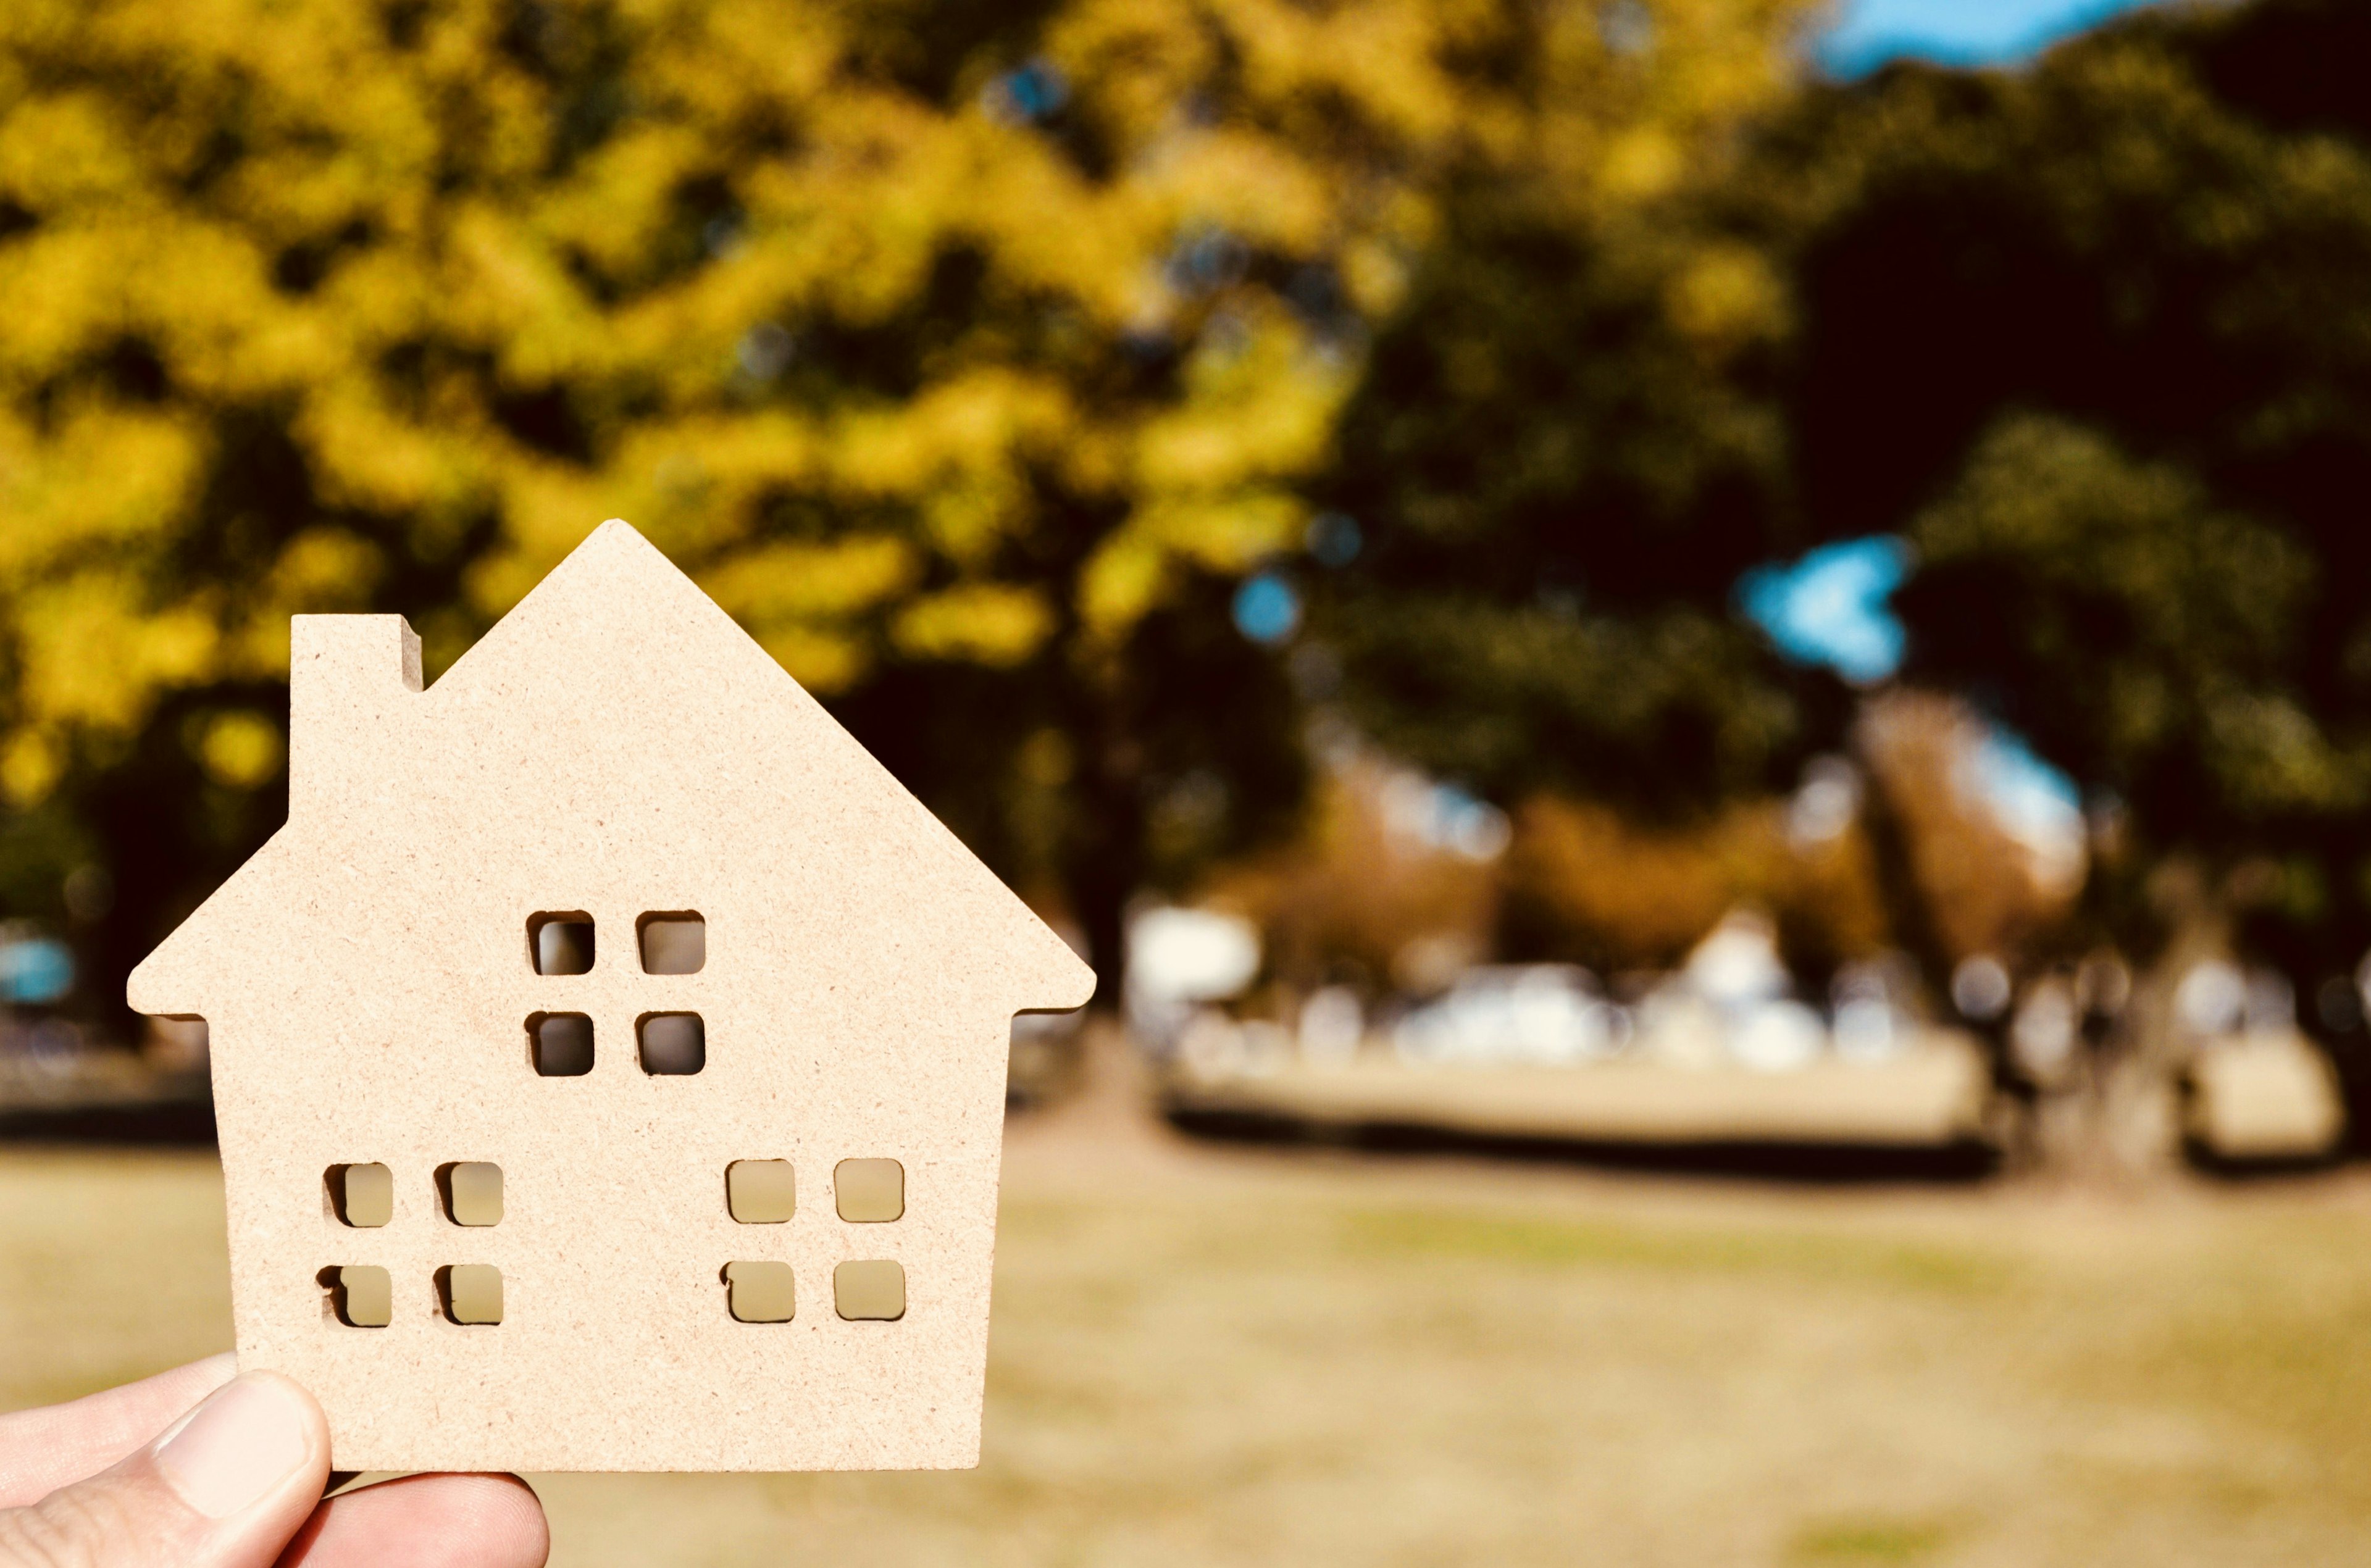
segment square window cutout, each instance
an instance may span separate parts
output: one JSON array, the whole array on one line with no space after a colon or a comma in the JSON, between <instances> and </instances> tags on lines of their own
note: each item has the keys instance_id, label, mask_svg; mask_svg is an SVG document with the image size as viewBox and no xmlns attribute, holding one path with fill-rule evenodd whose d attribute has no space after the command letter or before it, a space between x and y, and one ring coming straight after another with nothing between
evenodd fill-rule
<instances>
[{"instance_id":1,"label":"square window cutout","mask_svg":"<svg viewBox=\"0 0 2371 1568\"><path fill-rule=\"evenodd\" d=\"M839 1263L834 1272L835 1306L839 1316L847 1320L895 1320L903 1317L906 1309L905 1274L901 1264L893 1261L853 1261Z\"/></svg>"},{"instance_id":2,"label":"square window cutout","mask_svg":"<svg viewBox=\"0 0 2371 1568\"><path fill-rule=\"evenodd\" d=\"M452 1162L438 1168L435 1177L447 1216L457 1225L478 1228L498 1225L503 1217L503 1179L500 1166L487 1162Z\"/></svg>"},{"instance_id":3,"label":"square window cutout","mask_svg":"<svg viewBox=\"0 0 2371 1568\"><path fill-rule=\"evenodd\" d=\"M581 1013L537 1013L527 1020L531 1060L538 1076L555 1077L584 1076L591 1071L595 1058L593 1024L588 1016Z\"/></svg>"},{"instance_id":4,"label":"square window cutout","mask_svg":"<svg viewBox=\"0 0 2371 1568\"><path fill-rule=\"evenodd\" d=\"M687 974L698 973L704 967L706 949L704 918L696 912L646 912L637 923L643 972L653 974Z\"/></svg>"},{"instance_id":5,"label":"square window cutout","mask_svg":"<svg viewBox=\"0 0 2371 1568\"><path fill-rule=\"evenodd\" d=\"M378 1162L331 1166L325 1174L333 1212L342 1224L355 1228L380 1228L390 1223L393 1213L393 1180L388 1167Z\"/></svg>"},{"instance_id":6,"label":"square window cutout","mask_svg":"<svg viewBox=\"0 0 2371 1568\"><path fill-rule=\"evenodd\" d=\"M852 1159L840 1161L834 1170L833 1184L837 1211L842 1221L871 1223L892 1222L901 1218L904 1209L902 1164L889 1159Z\"/></svg>"},{"instance_id":7,"label":"square window cutout","mask_svg":"<svg viewBox=\"0 0 2371 1568\"><path fill-rule=\"evenodd\" d=\"M435 1278L443 1310L449 1320L460 1325L495 1325L503 1321L503 1281L499 1268L485 1264L458 1264L437 1269Z\"/></svg>"},{"instance_id":8,"label":"square window cutout","mask_svg":"<svg viewBox=\"0 0 2371 1568\"><path fill-rule=\"evenodd\" d=\"M789 1160L737 1160L727 1167L728 1212L740 1224L777 1224L788 1222L793 1216L795 1205L794 1169Z\"/></svg>"},{"instance_id":9,"label":"square window cutout","mask_svg":"<svg viewBox=\"0 0 2371 1568\"><path fill-rule=\"evenodd\" d=\"M728 1262L723 1273L728 1286L728 1309L733 1319L745 1323L769 1323L792 1321L795 1314L794 1272L788 1263L771 1261Z\"/></svg>"},{"instance_id":10,"label":"square window cutout","mask_svg":"<svg viewBox=\"0 0 2371 1568\"><path fill-rule=\"evenodd\" d=\"M595 961L595 927L591 915L579 911L538 913L527 923L530 960L536 974L547 975L570 975L589 973Z\"/></svg>"},{"instance_id":11,"label":"square window cutout","mask_svg":"<svg viewBox=\"0 0 2371 1568\"><path fill-rule=\"evenodd\" d=\"M639 1056L643 1071L653 1076L677 1076L700 1073L705 1064L704 1025L699 1014L686 1012L647 1013L637 1020Z\"/></svg>"},{"instance_id":12,"label":"square window cutout","mask_svg":"<svg viewBox=\"0 0 2371 1568\"><path fill-rule=\"evenodd\" d=\"M382 1328L391 1324L391 1280L387 1268L374 1265L342 1265L324 1269L317 1278L329 1291L331 1309L341 1323L358 1328Z\"/></svg>"}]
</instances>

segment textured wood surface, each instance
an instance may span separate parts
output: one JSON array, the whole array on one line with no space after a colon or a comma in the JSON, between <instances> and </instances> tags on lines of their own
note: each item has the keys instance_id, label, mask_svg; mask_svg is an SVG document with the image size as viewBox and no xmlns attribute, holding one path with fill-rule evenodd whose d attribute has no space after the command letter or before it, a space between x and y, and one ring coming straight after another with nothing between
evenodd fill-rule
<instances>
[{"instance_id":1,"label":"textured wood surface","mask_svg":"<svg viewBox=\"0 0 2371 1568\"><path fill-rule=\"evenodd\" d=\"M1009 1023L1015 1010L1082 1005L1092 972L718 608L629 525L607 523L441 679L422 691L416 639L399 617L297 617L293 638L290 823L133 974L134 1008L210 1020L241 1364L292 1375L323 1400L340 1469L757 1470L963 1467L977 1463ZM786 1223L741 1225L728 1209L727 1169L739 1160L787 1160L797 1198ZM841 1218L832 1174L843 1159L897 1161L903 1212L888 1224ZM900 1264L903 1316L851 1322L833 1310L831 1281L843 1263ZM746 1323L733 1317L726 1264L784 1262L797 1282L790 1321ZM637 1025L667 1013L698 1015L704 1055L698 1072L644 1072ZM578 1077L538 1074L529 1020L578 1013L592 1022L593 1064ZM583 974L538 974L531 922L552 912L591 917L595 960ZM324 1272L351 1264L389 1271L389 1324L364 1329L340 1320ZM348 1226L332 1201L332 1168L384 1164L393 1191L385 1225ZM638 921L700 917L700 961L693 973L646 973ZM499 1270L500 1323L457 1324L438 1280ZM500 1168L497 1223L456 1224L451 1173L468 1164ZM484 1217L488 1176L466 1172L465 1213ZM680 943L653 966L685 968Z\"/></svg>"}]
</instances>

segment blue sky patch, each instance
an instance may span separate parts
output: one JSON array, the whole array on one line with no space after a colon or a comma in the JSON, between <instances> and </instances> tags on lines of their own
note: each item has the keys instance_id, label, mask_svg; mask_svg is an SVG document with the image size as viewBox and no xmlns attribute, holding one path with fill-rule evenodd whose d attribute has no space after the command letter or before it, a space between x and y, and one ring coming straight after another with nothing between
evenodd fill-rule
<instances>
[{"instance_id":1,"label":"blue sky patch","mask_svg":"<svg viewBox=\"0 0 2371 1568\"><path fill-rule=\"evenodd\" d=\"M1887 602L1908 575L1913 555L1906 543L1891 536L1878 536L1822 546L1794 562L1764 566L1747 573L1739 585L1740 605L1786 655L1801 663L1826 665L1855 684L1870 685L1891 676L1900 666L1905 648L1905 631Z\"/></svg>"},{"instance_id":2,"label":"blue sky patch","mask_svg":"<svg viewBox=\"0 0 2371 1568\"><path fill-rule=\"evenodd\" d=\"M1847 79L1866 75L1892 60L1906 57L1961 67L2016 63L2029 59L2052 43L2155 0L1849 0L1838 24L1817 39L1814 55L1831 75Z\"/></svg>"}]
</instances>

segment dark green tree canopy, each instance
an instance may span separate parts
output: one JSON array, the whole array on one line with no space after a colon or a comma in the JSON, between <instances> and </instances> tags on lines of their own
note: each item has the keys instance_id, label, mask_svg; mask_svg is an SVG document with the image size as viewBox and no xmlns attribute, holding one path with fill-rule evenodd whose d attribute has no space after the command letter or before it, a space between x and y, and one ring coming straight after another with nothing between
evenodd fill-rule
<instances>
[{"instance_id":1,"label":"dark green tree canopy","mask_svg":"<svg viewBox=\"0 0 2371 1568\"><path fill-rule=\"evenodd\" d=\"M1627 222L1586 223L1539 192L1499 184L1464 190L1451 206L1448 236L1397 319L1377 340L1363 386L1346 415L1336 471L1322 499L1355 518L1371 543L1354 566L1324 583L1318 626L1343 651L1349 706L1386 743L1502 799L1540 788L1567 790L1663 818L1789 782L1807 748L1834 741L1845 704L1835 682L1784 665L1730 605L1738 579L1777 548L1783 424L1766 389L1775 285L1755 254L1706 226L1701 192L1688 191Z\"/></svg>"},{"instance_id":2,"label":"dark green tree canopy","mask_svg":"<svg viewBox=\"0 0 2371 1568\"><path fill-rule=\"evenodd\" d=\"M1819 91L1765 140L1752 196L1798 282L1793 360L1782 386L1799 508L1826 535L1903 532L1920 551L1922 568L1900 602L1912 630L1910 675L1972 693L2088 786L2122 796L2157 849L2238 847L2241 853L2325 835L2371 800L2371 537L2359 522L2371 458L2371 159L2360 110L2312 86L2365 27L2361 7L2288 2L2228 13L2152 14L2059 48L2029 73L1972 75L1901 66L1863 86Z\"/></svg>"}]
</instances>

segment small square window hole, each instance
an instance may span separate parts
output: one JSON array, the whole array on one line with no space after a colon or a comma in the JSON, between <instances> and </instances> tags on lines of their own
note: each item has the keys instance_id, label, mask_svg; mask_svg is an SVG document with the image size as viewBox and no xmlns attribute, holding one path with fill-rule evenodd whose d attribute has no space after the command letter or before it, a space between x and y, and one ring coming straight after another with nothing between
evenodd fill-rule
<instances>
[{"instance_id":1,"label":"small square window hole","mask_svg":"<svg viewBox=\"0 0 2371 1568\"><path fill-rule=\"evenodd\" d=\"M540 913L530 917L527 926L530 961L537 974L569 975L589 973L595 962L595 926L591 916L581 911Z\"/></svg>"},{"instance_id":2,"label":"small square window hole","mask_svg":"<svg viewBox=\"0 0 2371 1568\"><path fill-rule=\"evenodd\" d=\"M486 1264L457 1264L437 1269L435 1278L443 1311L450 1321L463 1325L494 1325L503 1321L503 1282L499 1268Z\"/></svg>"},{"instance_id":3,"label":"small square window hole","mask_svg":"<svg viewBox=\"0 0 2371 1568\"><path fill-rule=\"evenodd\" d=\"M778 1224L789 1221L794 1215L794 1175L792 1163L782 1159L734 1161L726 1170L728 1209L734 1219L742 1224Z\"/></svg>"},{"instance_id":4,"label":"small square window hole","mask_svg":"<svg viewBox=\"0 0 2371 1568\"><path fill-rule=\"evenodd\" d=\"M382 1163L363 1163L331 1166L326 1173L329 1194L336 1216L344 1225L356 1228L378 1228L389 1224L393 1216L394 1185L390 1169Z\"/></svg>"},{"instance_id":5,"label":"small square window hole","mask_svg":"<svg viewBox=\"0 0 2371 1568\"><path fill-rule=\"evenodd\" d=\"M647 1013L637 1020L639 1056L643 1071L653 1076L677 1076L700 1073L705 1064L704 1025L699 1014L685 1012Z\"/></svg>"},{"instance_id":6,"label":"small square window hole","mask_svg":"<svg viewBox=\"0 0 2371 1568\"><path fill-rule=\"evenodd\" d=\"M531 1060L538 1076L555 1077L584 1076L591 1071L595 1058L593 1024L588 1016L581 1013L537 1013L527 1020Z\"/></svg>"},{"instance_id":7,"label":"small square window hole","mask_svg":"<svg viewBox=\"0 0 2371 1568\"><path fill-rule=\"evenodd\" d=\"M449 1163L436 1169L436 1181L446 1215L457 1225L474 1228L497 1226L503 1218L503 1177L500 1166L490 1162L469 1161Z\"/></svg>"},{"instance_id":8,"label":"small square window hole","mask_svg":"<svg viewBox=\"0 0 2371 1568\"><path fill-rule=\"evenodd\" d=\"M330 1307L339 1320L350 1327L382 1328L392 1321L392 1295L389 1273L385 1267L371 1265L342 1265L323 1269L317 1278L329 1291Z\"/></svg>"},{"instance_id":9,"label":"small square window hole","mask_svg":"<svg viewBox=\"0 0 2371 1568\"><path fill-rule=\"evenodd\" d=\"M723 1276L728 1287L728 1308L731 1317L743 1323L771 1323L791 1321L794 1318L795 1296L793 1270L788 1263L774 1261L734 1262L724 1266Z\"/></svg>"},{"instance_id":10,"label":"small square window hole","mask_svg":"<svg viewBox=\"0 0 2371 1568\"><path fill-rule=\"evenodd\" d=\"M650 974L687 974L698 973L705 966L705 919L696 912L653 912L642 915L637 922L642 969Z\"/></svg>"},{"instance_id":11,"label":"small square window hole","mask_svg":"<svg viewBox=\"0 0 2371 1568\"><path fill-rule=\"evenodd\" d=\"M839 1316L847 1320L895 1320L902 1318L906 1309L905 1274L901 1264L893 1261L853 1261L839 1263L834 1272L835 1306Z\"/></svg>"},{"instance_id":12,"label":"small square window hole","mask_svg":"<svg viewBox=\"0 0 2371 1568\"><path fill-rule=\"evenodd\" d=\"M868 1223L892 1222L900 1218L904 1211L903 1170L899 1161L886 1159L851 1159L839 1161L833 1173L833 1187L837 1211L841 1220Z\"/></svg>"}]
</instances>

